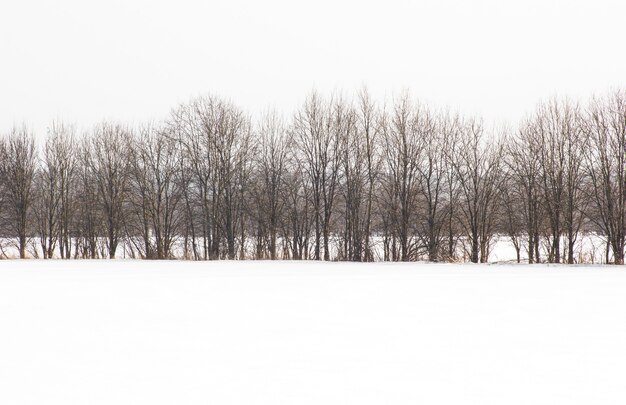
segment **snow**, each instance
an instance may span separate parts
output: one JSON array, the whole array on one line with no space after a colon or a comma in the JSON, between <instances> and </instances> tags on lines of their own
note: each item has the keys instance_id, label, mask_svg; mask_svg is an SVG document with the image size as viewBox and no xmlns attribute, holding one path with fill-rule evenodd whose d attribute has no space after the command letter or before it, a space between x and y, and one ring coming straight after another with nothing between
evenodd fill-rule
<instances>
[{"instance_id":1,"label":"snow","mask_svg":"<svg viewBox=\"0 0 626 405\"><path fill-rule=\"evenodd\" d=\"M623 267L497 265L365 264L300 262L42 261L0 261L0 404L480 404L626 404L626 274Z\"/></svg>"},{"instance_id":2,"label":"snow","mask_svg":"<svg viewBox=\"0 0 626 405\"><path fill-rule=\"evenodd\" d=\"M576 264L606 264L606 250L607 246L606 237L592 232L580 232L575 243L574 256ZM516 252L511 238L505 235L493 235L491 242L489 258L489 263L516 262ZM14 238L0 238L0 258L6 258L15 259L19 258L18 240ZM123 259L140 258L139 253L135 252L134 257L131 252L136 249L127 238L120 240L116 253L116 259ZM43 254L39 238L29 238L26 254L27 258L42 258ZM371 239L373 255L376 261L383 261L384 255L383 237L373 235ZM465 238L459 237L456 249L458 261L469 261L469 241ZM338 250L343 244L342 236L335 235L330 237L330 259L337 257ZM173 253L175 259L184 257L183 239L178 237L173 240ZM246 238L246 257L255 258L257 245L255 238ZM549 241L544 239L540 245L540 256L543 261L547 261L550 245ZM521 252L520 257L523 262L528 262L527 245L527 238L520 237ZM108 257L106 246L107 242L106 238L99 238L97 242L101 257ZM561 243L563 258L566 258L565 252L566 240L563 236ZM73 244L72 255L80 243L74 239ZM58 247L57 245L54 252L54 258L60 258ZM277 246L282 246L283 240L278 237ZM423 260L428 259L425 250ZM201 238L198 246L203 245ZM140 246L142 241L136 241ZM281 253L279 248L278 254L279 258ZM312 244L309 252L313 251ZM239 252L239 246L235 249Z\"/></svg>"}]
</instances>

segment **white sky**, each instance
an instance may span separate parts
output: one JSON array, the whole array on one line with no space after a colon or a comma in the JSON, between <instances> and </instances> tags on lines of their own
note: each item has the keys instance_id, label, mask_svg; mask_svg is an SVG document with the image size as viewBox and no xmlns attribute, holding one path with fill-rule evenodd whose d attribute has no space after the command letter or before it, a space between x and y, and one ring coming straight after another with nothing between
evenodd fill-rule
<instances>
[{"instance_id":1,"label":"white sky","mask_svg":"<svg viewBox=\"0 0 626 405\"><path fill-rule=\"evenodd\" d=\"M349 93L365 84L381 99L408 88L414 96L436 106L448 105L468 113L481 113L490 122L506 120L514 123L541 99L558 93L584 99L591 94L626 85L626 2L618 0L548 0L346 1L237 1L81 0L1 0L0 5L0 132L6 131L14 124L24 121L42 137L50 121L57 117L87 127L105 118L135 123L165 117L173 106L198 94L213 93L228 97L253 114L272 106L289 115L314 87L325 93L337 88Z\"/></svg>"}]
</instances>

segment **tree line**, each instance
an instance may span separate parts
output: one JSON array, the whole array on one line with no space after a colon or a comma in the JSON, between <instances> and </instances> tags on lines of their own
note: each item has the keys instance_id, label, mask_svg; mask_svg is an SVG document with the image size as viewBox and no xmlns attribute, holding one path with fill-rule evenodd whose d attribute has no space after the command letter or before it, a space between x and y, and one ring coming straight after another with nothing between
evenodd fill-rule
<instances>
[{"instance_id":1,"label":"tree line","mask_svg":"<svg viewBox=\"0 0 626 405\"><path fill-rule=\"evenodd\" d=\"M5 258L13 247L21 258L32 257L75 259L128 257L154 259L270 259L372 261L456 261L487 262L496 237L508 237L520 262L579 263L576 251L582 233L593 233L605 242L605 262L623 264L626 232L626 93L618 89L582 104L566 98L543 101L516 129L489 130L480 118L428 107L404 93L388 104L376 102L364 89L351 98L311 93L293 115L286 118L271 110L254 120L234 103L216 96L202 96L174 108L166 121L133 128L122 123L102 122L80 136L74 125L54 121L41 145L26 125L15 127L0 138L0 252Z\"/></svg>"}]
</instances>

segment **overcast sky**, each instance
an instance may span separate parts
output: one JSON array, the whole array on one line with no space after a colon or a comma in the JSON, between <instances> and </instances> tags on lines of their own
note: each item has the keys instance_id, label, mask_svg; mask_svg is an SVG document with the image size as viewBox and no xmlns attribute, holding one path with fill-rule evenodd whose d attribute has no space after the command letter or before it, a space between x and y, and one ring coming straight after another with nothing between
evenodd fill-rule
<instances>
[{"instance_id":1,"label":"overcast sky","mask_svg":"<svg viewBox=\"0 0 626 405\"><path fill-rule=\"evenodd\" d=\"M387 97L408 88L414 96L436 106L450 106L464 112L480 114L492 122L505 120L514 123L543 98L557 94L583 99L612 87L626 87L626 2L617 0L538 0L358 1L321 0L311 1L275 0L270 1L114 0L95 2L83 0L9 0L0 2L0 131L7 131L15 123L25 122L41 136L52 119L61 118L86 128L105 118L136 123L165 117L173 106L199 94L214 93L231 99L252 113L274 106L288 115L313 88L325 92L337 89L350 93L365 84L379 97Z\"/></svg>"}]
</instances>

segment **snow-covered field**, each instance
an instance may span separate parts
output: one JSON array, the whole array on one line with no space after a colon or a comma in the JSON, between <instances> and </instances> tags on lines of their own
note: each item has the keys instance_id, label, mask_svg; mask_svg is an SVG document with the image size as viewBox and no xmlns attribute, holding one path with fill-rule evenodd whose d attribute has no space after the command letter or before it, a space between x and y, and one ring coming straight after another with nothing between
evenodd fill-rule
<instances>
[{"instance_id":1,"label":"snow-covered field","mask_svg":"<svg viewBox=\"0 0 626 405\"><path fill-rule=\"evenodd\" d=\"M0 261L0 404L499 404L626 404L626 268L505 265L364 264L297 262L159 262L137 261Z\"/></svg>"}]
</instances>

